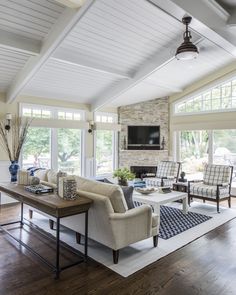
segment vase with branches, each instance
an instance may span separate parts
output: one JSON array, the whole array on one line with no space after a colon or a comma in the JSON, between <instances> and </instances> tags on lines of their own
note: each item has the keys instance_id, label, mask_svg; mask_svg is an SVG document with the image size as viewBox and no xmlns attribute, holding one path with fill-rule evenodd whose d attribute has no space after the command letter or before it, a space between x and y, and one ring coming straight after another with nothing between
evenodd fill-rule
<instances>
[{"instance_id":1,"label":"vase with branches","mask_svg":"<svg viewBox=\"0 0 236 295\"><path fill-rule=\"evenodd\" d=\"M18 163L21 151L24 143L26 139L28 129L31 123L31 119L27 118L23 118L15 116L12 117L10 129L8 130L5 129L5 119L0 120L0 144L8 156L8 157L11 162L9 169L11 176L11 182L16 182L17 180L17 174L19 167Z\"/></svg>"}]
</instances>

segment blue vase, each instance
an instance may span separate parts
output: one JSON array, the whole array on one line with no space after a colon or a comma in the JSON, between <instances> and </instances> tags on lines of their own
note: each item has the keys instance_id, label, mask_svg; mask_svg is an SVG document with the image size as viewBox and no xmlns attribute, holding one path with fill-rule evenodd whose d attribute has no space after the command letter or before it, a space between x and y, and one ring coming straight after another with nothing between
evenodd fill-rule
<instances>
[{"instance_id":1,"label":"blue vase","mask_svg":"<svg viewBox=\"0 0 236 295\"><path fill-rule=\"evenodd\" d=\"M11 161L11 165L9 167L9 171L11 175L11 182L17 182L17 175L19 168L18 161Z\"/></svg>"}]
</instances>

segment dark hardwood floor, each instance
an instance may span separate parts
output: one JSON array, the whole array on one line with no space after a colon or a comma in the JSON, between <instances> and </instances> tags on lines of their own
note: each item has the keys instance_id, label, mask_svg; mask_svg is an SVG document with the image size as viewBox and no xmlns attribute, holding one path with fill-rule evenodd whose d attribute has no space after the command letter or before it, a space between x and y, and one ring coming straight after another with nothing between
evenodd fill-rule
<instances>
[{"instance_id":1,"label":"dark hardwood floor","mask_svg":"<svg viewBox=\"0 0 236 295\"><path fill-rule=\"evenodd\" d=\"M94 261L89 259L87 264L82 264L69 269L62 273L60 280L54 280L50 270L29 253L28 251L21 247L9 237L0 232L0 295L47 295L64 294L69 295L74 294L78 295L89 294L133 294L137 295L141 294L196 295L194 294L221 295L236 294L236 219L234 219L177 251L152 264L127 278L122 277L105 267ZM17 229L13 230L38 251L49 258L53 258L53 245L42 238L38 239L36 234L29 235L26 230L21 230ZM12 220L18 213L19 205L10 205L12 206L2 207L0 213L0 221ZM63 258L64 262L73 258L69 254L63 252ZM236 198L232 203L233 207L236 207Z\"/></svg>"}]
</instances>

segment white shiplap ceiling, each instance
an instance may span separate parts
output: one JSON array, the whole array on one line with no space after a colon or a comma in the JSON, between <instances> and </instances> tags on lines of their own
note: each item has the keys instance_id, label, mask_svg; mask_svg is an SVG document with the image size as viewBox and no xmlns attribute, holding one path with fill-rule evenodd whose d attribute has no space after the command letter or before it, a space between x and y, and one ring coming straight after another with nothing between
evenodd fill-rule
<instances>
[{"instance_id":1,"label":"white shiplap ceiling","mask_svg":"<svg viewBox=\"0 0 236 295\"><path fill-rule=\"evenodd\" d=\"M93 109L106 105L117 106L160 97L180 92L192 83L234 61L236 56L236 36L233 27L235 11L226 10L224 1L190 0L186 1L172 0L165 1L161 0L119 0L87 0L80 10L66 7L54 0L0 0L0 63L2 70L0 76L0 92L6 92L7 101L11 102L20 94L45 97L91 104ZM174 57L176 48L180 45L184 28L180 20L186 13L194 16L191 26L193 38L200 48L200 55L196 60L188 62L177 61ZM212 15L209 21L206 15Z\"/></svg>"}]
</instances>

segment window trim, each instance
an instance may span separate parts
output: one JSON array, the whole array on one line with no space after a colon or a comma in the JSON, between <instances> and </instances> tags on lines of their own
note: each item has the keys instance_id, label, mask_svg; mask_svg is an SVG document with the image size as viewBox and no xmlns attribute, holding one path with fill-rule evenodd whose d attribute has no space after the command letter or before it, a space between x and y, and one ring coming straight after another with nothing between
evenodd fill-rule
<instances>
[{"instance_id":1,"label":"window trim","mask_svg":"<svg viewBox=\"0 0 236 295\"><path fill-rule=\"evenodd\" d=\"M116 168L117 170L118 164L118 132L113 130L103 130L99 129L94 132L94 176L97 177L104 177L111 176L111 175ZM101 174L97 174L97 168L96 153L97 135L97 131L111 131L112 133L112 171L108 173Z\"/></svg>"}]
</instances>

